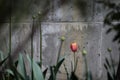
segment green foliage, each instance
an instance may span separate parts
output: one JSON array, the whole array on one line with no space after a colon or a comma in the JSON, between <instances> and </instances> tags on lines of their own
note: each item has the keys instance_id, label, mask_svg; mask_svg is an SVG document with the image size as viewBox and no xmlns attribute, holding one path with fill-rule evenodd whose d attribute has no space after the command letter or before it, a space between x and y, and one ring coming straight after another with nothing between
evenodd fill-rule
<instances>
[{"instance_id":1,"label":"green foliage","mask_svg":"<svg viewBox=\"0 0 120 80\"><path fill-rule=\"evenodd\" d=\"M9 65L11 66L1 71L2 73L0 75L2 75L1 80L32 80L32 79L31 75L27 75L26 67L24 59L22 54L20 54L18 59L15 63L11 62L12 64ZM28 55L27 54L27 58L31 66L31 62L32 63L33 63L32 66L33 65L32 69L33 73L34 76L32 77L34 77L33 80L44 80L44 77L39 65L33 60L33 62ZM9 60L13 61L10 59L12 58L6 57L8 58L3 58L3 54L0 54L0 60L2 60L0 63L1 63L0 67L1 66L4 64L5 66L5 61L9 58ZM43 74L46 74L46 70L45 73Z\"/></svg>"},{"instance_id":2,"label":"green foliage","mask_svg":"<svg viewBox=\"0 0 120 80\"><path fill-rule=\"evenodd\" d=\"M17 66L18 70L19 74L20 73L24 80L27 80L27 74L25 66L25 63L22 55L20 53L18 61L18 68Z\"/></svg>"},{"instance_id":3,"label":"green foliage","mask_svg":"<svg viewBox=\"0 0 120 80\"><path fill-rule=\"evenodd\" d=\"M107 59L109 58L105 58L105 62L104 66L107 71L107 76L108 80L116 80L116 75L115 68L113 64L114 64L113 61L111 53L112 50L109 51L108 49L108 51L110 56L110 60Z\"/></svg>"},{"instance_id":4,"label":"green foliage","mask_svg":"<svg viewBox=\"0 0 120 80\"><path fill-rule=\"evenodd\" d=\"M67 68L65 65L64 63L65 72L66 70L67 80L78 80L78 78L76 74L75 73L77 68L78 60L78 56L75 60L75 52L74 55L74 69L73 67L73 63L71 61L71 72L69 74Z\"/></svg>"},{"instance_id":5,"label":"green foliage","mask_svg":"<svg viewBox=\"0 0 120 80\"><path fill-rule=\"evenodd\" d=\"M85 80L92 80L92 75L91 71L90 71L88 66L87 63L86 55L84 53L83 56L85 64L85 71L86 69L85 76L86 76ZM87 53L86 50L85 52Z\"/></svg>"},{"instance_id":6,"label":"green foliage","mask_svg":"<svg viewBox=\"0 0 120 80\"><path fill-rule=\"evenodd\" d=\"M60 67L65 59L63 56L62 60L61 58L56 65L57 66L51 66L50 69L51 74L48 80L56 80L56 78L57 72L58 72Z\"/></svg>"},{"instance_id":7,"label":"green foliage","mask_svg":"<svg viewBox=\"0 0 120 80\"><path fill-rule=\"evenodd\" d=\"M71 72L70 79L68 80L79 80L75 73L76 72Z\"/></svg>"},{"instance_id":8,"label":"green foliage","mask_svg":"<svg viewBox=\"0 0 120 80\"><path fill-rule=\"evenodd\" d=\"M34 77L33 79L36 80L44 80L44 77L39 65L33 60L32 61L28 55L27 58L29 61L30 65L33 65L32 69ZM32 79L33 78L29 79L32 80Z\"/></svg>"}]
</instances>

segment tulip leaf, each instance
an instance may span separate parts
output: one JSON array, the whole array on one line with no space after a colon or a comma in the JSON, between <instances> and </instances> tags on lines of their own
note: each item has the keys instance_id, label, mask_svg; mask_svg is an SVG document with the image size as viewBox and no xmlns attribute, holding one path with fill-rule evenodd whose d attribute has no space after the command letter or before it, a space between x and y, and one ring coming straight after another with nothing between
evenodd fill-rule
<instances>
[{"instance_id":1,"label":"tulip leaf","mask_svg":"<svg viewBox=\"0 0 120 80\"><path fill-rule=\"evenodd\" d=\"M70 80L79 80L75 73L76 72L71 72Z\"/></svg>"},{"instance_id":2,"label":"tulip leaf","mask_svg":"<svg viewBox=\"0 0 120 80\"><path fill-rule=\"evenodd\" d=\"M44 77L40 68L38 64L33 60L33 68L34 80L44 80Z\"/></svg>"},{"instance_id":3,"label":"tulip leaf","mask_svg":"<svg viewBox=\"0 0 120 80\"><path fill-rule=\"evenodd\" d=\"M46 75L46 74L48 70L48 68L46 68L43 73L45 79Z\"/></svg>"},{"instance_id":4,"label":"tulip leaf","mask_svg":"<svg viewBox=\"0 0 120 80\"><path fill-rule=\"evenodd\" d=\"M14 75L14 74L12 70L8 69L7 68L5 72L11 74L13 77Z\"/></svg>"},{"instance_id":5,"label":"tulip leaf","mask_svg":"<svg viewBox=\"0 0 120 80\"><path fill-rule=\"evenodd\" d=\"M18 61L18 72L21 74L24 79L25 80L27 79L27 74L24 61L23 57L20 53Z\"/></svg>"},{"instance_id":6,"label":"tulip leaf","mask_svg":"<svg viewBox=\"0 0 120 80\"><path fill-rule=\"evenodd\" d=\"M105 69L108 70L108 68L106 64L104 64Z\"/></svg>"},{"instance_id":7,"label":"tulip leaf","mask_svg":"<svg viewBox=\"0 0 120 80\"><path fill-rule=\"evenodd\" d=\"M66 58L62 58L57 64L55 68L55 73L56 75L61 65L65 59Z\"/></svg>"},{"instance_id":8,"label":"tulip leaf","mask_svg":"<svg viewBox=\"0 0 120 80\"><path fill-rule=\"evenodd\" d=\"M107 64L109 68L111 68L110 64L107 58L105 58L106 64Z\"/></svg>"},{"instance_id":9,"label":"tulip leaf","mask_svg":"<svg viewBox=\"0 0 120 80\"><path fill-rule=\"evenodd\" d=\"M19 66L18 65L18 61L19 60L15 61L15 67Z\"/></svg>"},{"instance_id":10,"label":"tulip leaf","mask_svg":"<svg viewBox=\"0 0 120 80\"><path fill-rule=\"evenodd\" d=\"M50 68L51 74L49 78L49 80L56 80L56 75L59 70L59 69L61 65L65 59L63 56L58 62L56 65L57 66L51 66Z\"/></svg>"},{"instance_id":11,"label":"tulip leaf","mask_svg":"<svg viewBox=\"0 0 120 80\"><path fill-rule=\"evenodd\" d=\"M114 80L112 76L111 76L109 72L107 72L108 80Z\"/></svg>"},{"instance_id":12,"label":"tulip leaf","mask_svg":"<svg viewBox=\"0 0 120 80\"><path fill-rule=\"evenodd\" d=\"M33 67L32 67L34 78L34 80L44 80L44 77L42 72L38 64L33 60L33 65L32 62L29 56L27 54L27 58L31 66L31 63Z\"/></svg>"},{"instance_id":13,"label":"tulip leaf","mask_svg":"<svg viewBox=\"0 0 120 80\"><path fill-rule=\"evenodd\" d=\"M49 79L47 80L56 80L56 75L54 71L54 69L51 65L50 70L51 74Z\"/></svg>"},{"instance_id":14,"label":"tulip leaf","mask_svg":"<svg viewBox=\"0 0 120 80\"><path fill-rule=\"evenodd\" d=\"M88 74L87 77L88 79L86 80L92 80L92 75L91 71L87 71L89 72L86 74Z\"/></svg>"},{"instance_id":15,"label":"tulip leaf","mask_svg":"<svg viewBox=\"0 0 120 80\"><path fill-rule=\"evenodd\" d=\"M75 63L75 67L74 72L76 71L78 62L78 56Z\"/></svg>"},{"instance_id":16,"label":"tulip leaf","mask_svg":"<svg viewBox=\"0 0 120 80\"><path fill-rule=\"evenodd\" d=\"M0 51L0 60L3 60L4 58L3 53L4 52Z\"/></svg>"},{"instance_id":17,"label":"tulip leaf","mask_svg":"<svg viewBox=\"0 0 120 80\"><path fill-rule=\"evenodd\" d=\"M8 58L7 56L5 59L0 62L0 65L1 67Z\"/></svg>"},{"instance_id":18,"label":"tulip leaf","mask_svg":"<svg viewBox=\"0 0 120 80\"><path fill-rule=\"evenodd\" d=\"M70 80L70 76L68 72L67 68L64 63L64 67L67 75L67 80Z\"/></svg>"}]
</instances>

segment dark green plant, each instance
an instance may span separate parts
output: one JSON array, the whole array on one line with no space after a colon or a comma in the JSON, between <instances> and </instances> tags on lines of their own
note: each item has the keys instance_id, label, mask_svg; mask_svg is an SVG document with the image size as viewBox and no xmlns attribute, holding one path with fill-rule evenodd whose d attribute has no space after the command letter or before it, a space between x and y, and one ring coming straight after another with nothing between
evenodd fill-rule
<instances>
[{"instance_id":1,"label":"dark green plant","mask_svg":"<svg viewBox=\"0 0 120 80\"><path fill-rule=\"evenodd\" d=\"M104 0L100 1L97 2L104 4L106 8L107 6L108 10L107 8L108 12L106 15L104 19L104 25L110 26L109 27L109 28L106 33L111 33L109 32L115 31L116 33L115 37L114 35L113 41L117 41L116 42L120 43L120 3L115 4L117 3L111 2L110 0L102 1ZM120 59L119 57L119 62L118 66L115 80L120 80Z\"/></svg>"},{"instance_id":2,"label":"dark green plant","mask_svg":"<svg viewBox=\"0 0 120 80\"><path fill-rule=\"evenodd\" d=\"M56 80L56 77L60 67L65 59L66 58L62 58L62 59L58 61L58 62L55 66L51 66L50 69L51 74L48 80Z\"/></svg>"},{"instance_id":3,"label":"dark green plant","mask_svg":"<svg viewBox=\"0 0 120 80\"><path fill-rule=\"evenodd\" d=\"M116 80L116 73L113 60L111 52L113 51L109 48L108 47L109 57L110 55L110 60L107 58L105 58L105 62L104 66L107 71L107 76L108 80Z\"/></svg>"},{"instance_id":4,"label":"dark green plant","mask_svg":"<svg viewBox=\"0 0 120 80\"><path fill-rule=\"evenodd\" d=\"M60 55L63 43L65 39L65 37L63 35L60 39L61 43L60 44L59 50L57 58L56 65L52 66L50 66L50 70L51 74L48 80L56 80L56 77L60 67L64 61L65 60L65 56L64 55L61 59L60 56Z\"/></svg>"},{"instance_id":5,"label":"dark green plant","mask_svg":"<svg viewBox=\"0 0 120 80\"><path fill-rule=\"evenodd\" d=\"M0 69L1 67L0 74L0 80L40 80L44 80L44 78L46 74L46 69L42 74L42 72L39 66L34 60L32 61L30 57L27 55L28 56L24 58L27 58L31 66L32 64L33 66L32 67L33 75L33 79L32 79L31 75L27 75L26 67L25 62L23 58L23 56L24 55L20 54L18 60L14 63L11 58L10 56L9 56L5 58L4 59L4 54L3 56L2 52L0 52ZM3 64L5 66L6 65L5 62L6 60L10 60L10 64L9 67L4 68L6 69L2 69Z\"/></svg>"},{"instance_id":6,"label":"dark green plant","mask_svg":"<svg viewBox=\"0 0 120 80\"><path fill-rule=\"evenodd\" d=\"M87 64L87 60L86 56L87 52L86 50L83 50L82 53L84 59L85 65L85 71L86 69L85 74L85 80L92 80L92 75L90 70L89 69L88 65Z\"/></svg>"},{"instance_id":7,"label":"dark green plant","mask_svg":"<svg viewBox=\"0 0 120 80\"><path fill-rule=\"evenodd\" d=\"M76 74L75 73L77 68L78 60L78 56L76 60L76 53L78 49L78 44L76 42L72 42L70 46L71 50L72 51L74 56L73 55L74 59L74 63L71 62L71 72L69 73L66 66L65 67L65 63L64 66L67 76L67 80L78 80L78 78Z\"/></svg>"}]
</instances>

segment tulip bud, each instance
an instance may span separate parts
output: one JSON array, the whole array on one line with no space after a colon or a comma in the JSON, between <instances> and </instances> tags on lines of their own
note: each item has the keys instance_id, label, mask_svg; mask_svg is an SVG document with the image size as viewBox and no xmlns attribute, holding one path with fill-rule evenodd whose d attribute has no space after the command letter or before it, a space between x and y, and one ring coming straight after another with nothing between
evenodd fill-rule
<instances>
[{"instance_id":1,"label":"tulip bud","mask_svg":"<svg viewBox=\"0 0 120 80\"><path fill-rule=\"evenodd\" d=\"M70 47L72 51L72 52L76 52L78 48L78 46L76 42L72 42L74 43L71 43Z\"/></svg>"},{"instance_id":2,"label":"tulip bud","mask_svg":"<svg viewBox=\"0 0 120 80\"><path fill-rule=\"evenodd\" d=\"M83 55L86 55L87 53L86 49L85 51L84 49L82 52Z\"/></svg>"},{"instance_id":3,"label":"tulip bud","mask_svg":"<svg viewBox=\"0 0 120 80\"><path fill-rule=\"evenodd\" d=\"M62 40L60 41L64 41L65 39L65 37L63 35L60 39Z\"/></svg>"},{"instance_id":4,"label":"tulip bud","mask_svg":"<svg viewBox=\"0 0 120 80\"><path fill-rule=\"evenodd\" d=\"M33 15L32 18L35 19L36 17L37 16Z\"/></svg>"},{"instance_id":5,"label":"tulip bud","mask_svg":"<svg viewBox=\"0 0 120 80\"><path fill-rule=\"evenodd\" d=\"M39 10L38 15L41 15L41 11L40 12Z\"/></svg>"},{"instance_id":6,"label":"tulip bud","mask_svg":"<svg viewBox=\"0 0 120 80\"><path fill-rule=\"evenodd\" d=\"M109 53L110 52L113 50L110 48L107 49Z\"/></svg>"}]
</instances>

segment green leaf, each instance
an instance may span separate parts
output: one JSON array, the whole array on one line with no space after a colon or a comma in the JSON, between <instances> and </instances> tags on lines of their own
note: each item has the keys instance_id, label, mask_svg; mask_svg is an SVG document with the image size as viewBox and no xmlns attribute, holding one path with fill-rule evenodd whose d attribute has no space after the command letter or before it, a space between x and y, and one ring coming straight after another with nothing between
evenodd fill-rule
<instances>
[{"instance_id":1,"label":"green leaf","mask_svg":"<svg viewBox=\"0 0 120 80\"><path fill-rule=\"evenodd\" d=\"M14 67L11 63L10 67L14 74L14 76L15 80L24 80L23 76L19 73L15 66Z\"/></svg>"},{"instance_id":2,"label":"green leaf","mask_svg":"<svg viewBox=\"0 0 120 80\"><path fill-rule=\"evenodd\" d=\"M70 80L80 80L78 78L74 72L71 72Z\"/></svg>"},{"instance_id":3,"label":"green leaf","mask_svg":"<svg viewBox=\"0 0 120 80\"><path fill-rule=\"evenodd\" d=\"M29 63L31 67L31 60L28 54L27 57L27 58L29 62Z\"/></svg>"},{"instance_id":4,"label":"green leaf","mask_svg":"<svg viewBox=\"0 0 120 80\"><path fill-rule=\"evenodd\" d=\"M50 70L51 74L48 80L56 80L56 75L52 66L51 65Z\"/></svg>"},{"instance_id":5,"label":"green leaf","mask_svg":"<svg viewBox=\"0 0 120 80\"><path fill-rule=\"evenodd\" d=\"M33 70L34 80L44 80L44 77L40 68L38 64L33 60Z\"/></svg>"},{"instance_id":6,"label":"green leaf","mask_svg":"<svg viewBox=\"0 0 120 80\"><path fill-rule=\"evenodd\" d=\"M49 78L49 80L56 80L56 75L59 70L59 69L61 65L65 59L63 56L58 62L56 65L57 66L51 66L50 68L51 74Z\"/></svg>"},{"instance_id":7,"label":"green leaf","mask_svg":"<svg viewBox=\"0 0 120 80\"><path fill-rule=\"evenodd\" d=\"M18 65L18 61L19 60L15 61L15 67L19 66Z\"/></svg>"},{"instance_id":8,"label":"green leaf","mask_svg":"<svg viewBox=\"0 0 120 80\"><path fill-rule=\"evenodd\" d=\"M67 75L67 80L70 80L70 76L68 72L67 68L64 63L64 67Z\"/></svg>"},{"instance_id":9,"label":"green leaf","mask_svg":"<svg viewBox=\"0 0 120 80\"><path fill-rule=\"evenodd\" d=\"M46 68L43 73L45 79L46 75L48 68Z\"/></svg>"},{"instance_id":10,"label":"green leaf","mask_svg":"<svg viewBox=\"0 0 120 80\"><path fill-rule=\"evenodd\" d=\"M57 64L55 68L55 73L56 75L61 65L65 59L66 58L62 58Z\"/></svg>"},{"instance_id":11,"label":"green leaf","mask_svg":"<svg viewBox=\"0 0 120 80\"><path fill-rule=\"evenodd\" d=\"M14 75L14 74L12 70L8 69L6 69L5 72L12 75L13 77Z\"/></svg>"},{"instance_id":12,"label":"green leaf","mask_svg":"<svg viewBox=\"0 0 120 80\"><path fill-rule=\"evenodd\" d=\"M24 61L23 57L20 53L18 61L18 72L21 74L24 79L25 80L27 79L27 74Z\"/></svg>"},{"instance_id":13,"label":"green leaf","mask_svg":"<svg viewBox=\"0 0 120 80\"><path fill-rule=\"evenodd\" d=\"M74 72L76 71L78 62L78 56L75 63L75 67Z\"/></svg>"},{"instance_id":14,"label":"green leaf","mask_svg":"<svg viewBox=\"0 0 120 80\"><path fill-rule=\"evenodd\" d=\"M92 80L92 75L91 71L87 71L89 72L86 74L88 74L87 77L88 79L86 80Z\"/></svg>"},{"instance_id":15,"label":"green leaf","mask_svg":"<svg viewBox=\"0 0 120 80\"><path fill-rule=\"evenodd\" d=\"M44 80L44 77L42 72L38 64L33 60L33 65L31 59L30 58L27 54L27 58L31 66L31 63L33 66L32 68L34 77L34 80Z\"/></svg>"},{"instance_id":16,"label":"green leaf","mask_svg":"<svg viewBox=\"0 0 120 80\"><path fill-rule=\"evenodd\" d=\"M105 69L108 70L108 68L106 64L104 64Z\"/></svg>"},{"instance_id":17,"label":"green leaf","mask_svg":"<svg viewBox=\"0 0 120 80\"><path fill-rule=\"evenodd\" d=\"M107 74L108 80L114 80L112 76L111 76L109 72L107 72Z\"/></svg>"},{"instance_id":18,"label":"green leaf","mask_svg":"<svg viewBox=\"0 0 120 80\"><path fill-rule=\"evenodd\" d=\"M107 58L105 58L106 64L106 66L107 64L109 68L111 68L110 64Z\"/></svg>"},{"instance_id":19,"label":"green leaf","mask_svg":"<svg viewBox=\"0 0 120 80\"><path fill-rule=\"evenodd\" d=\"M0 60L3 60L4 58L3 53L4 52L0 51Z\"/></svg>"},{"instance_id":20,"label":"green leaf","mask_svg":"<svg viewBox=\"0 0 120 80\"><path fill-rule=\"evenodd\" d=\"M8 58L7 56L5 59L0 62L0 65L1 67Z\"/></svg>"}]
</instances>

